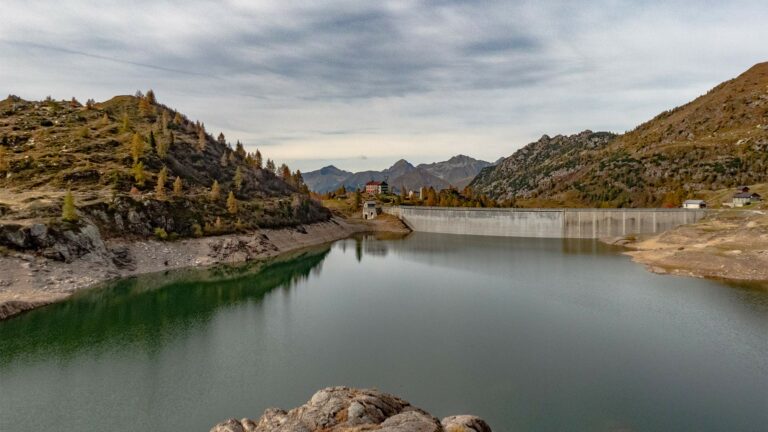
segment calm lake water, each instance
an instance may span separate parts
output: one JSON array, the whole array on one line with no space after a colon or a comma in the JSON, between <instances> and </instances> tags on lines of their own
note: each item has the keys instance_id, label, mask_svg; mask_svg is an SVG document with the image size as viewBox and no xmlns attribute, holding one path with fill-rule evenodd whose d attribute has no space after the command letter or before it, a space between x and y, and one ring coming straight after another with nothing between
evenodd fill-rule
<instances>
[{"instance_id":1,"label":"calm lake water","mask_svg":"<svg viewBox=\"0 0 768 432\"><path fill-rule=\"evenodd\" d=\"M375 387L394 393L439 416L464 413L480 414L497 431L768 431L768 292L708 281L653 275L610 248L591 241L495 238L416 234L402 240L350 239L272 262L236 269L178 272L122 281L0 324L0 431L204 431L227 417L258 417L267 406L290 408L304 403L317 389L332 385Z\"/></svg>"}]
</instances>

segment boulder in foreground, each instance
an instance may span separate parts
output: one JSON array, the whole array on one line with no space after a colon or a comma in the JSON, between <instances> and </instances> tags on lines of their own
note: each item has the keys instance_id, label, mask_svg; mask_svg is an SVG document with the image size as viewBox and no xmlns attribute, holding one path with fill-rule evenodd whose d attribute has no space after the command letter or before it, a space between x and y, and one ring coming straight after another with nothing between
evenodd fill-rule
<instances>
[{"instance_id":1,"label":"boulder in foreground","mask_svg":"<svg viewBox=\"0 0 768 432\"><path fill-rule=\"evenodd\" d=\"M441 421L426 412L395 396L373 389L356 389L345 387L331 387L319 391L304 405L286 412L280 409L268 408L258 421L230 419L213 427L210 432L343 432L373 430L384 432L492 432L486 421L474 416L464 415L447 417Z\"/></svg>"}]
</instances>

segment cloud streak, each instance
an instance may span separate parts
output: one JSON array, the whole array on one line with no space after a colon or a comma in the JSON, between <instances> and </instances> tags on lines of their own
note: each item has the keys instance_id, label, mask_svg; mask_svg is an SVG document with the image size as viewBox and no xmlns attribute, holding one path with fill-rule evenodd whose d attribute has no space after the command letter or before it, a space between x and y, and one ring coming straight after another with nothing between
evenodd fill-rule
<instances>
[{"instance_id":1,"label":"cloud streak","mask_svg":"<svg viewBox=\"0 0 768 432\"><path fill-rule=\"evenodd\" d=\"M347 169L378 168L402 157L425 163L462 153L493 160L544 134L571 133L585 128L624 131L660 111L682 103L768 57L767 11L762 1L709 2L592 0L581 2L391 0L378 2L335 0L300 3L271 1L114 1L70 0L66 2L5 0L0 25L0 90L29 98L56 97L103 98L152 87L163 102L204 121L210 130L223 130L227 136L264 149L272 157L305 170L315 168L318 161L342 161Z\"/></svg>"}]
</instances>

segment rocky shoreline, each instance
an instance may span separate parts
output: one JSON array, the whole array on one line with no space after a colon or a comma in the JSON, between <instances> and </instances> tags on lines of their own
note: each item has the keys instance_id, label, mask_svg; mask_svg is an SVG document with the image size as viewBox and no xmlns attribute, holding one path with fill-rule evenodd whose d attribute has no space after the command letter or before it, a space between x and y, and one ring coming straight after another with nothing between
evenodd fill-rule
<instances>
[{"instance_id":1,"label":"rocky shoreline","mask_svg":"<svg viewBox=\"0 0 768 432\"><path fill-rule=\"evenodd\" d=\"M357 389L346 387L331 387L316 392L306 404L288 411L273 408L267 409L259 420L243 419L229 419L213 427L210 432L293 432L297 431L314 432L345 432L374 430L382 432L491 432L489 425L479 417L468 415L451 416L440 420L423 410L413 406L401 398L373 389Z\"/></svg>"},{"instance_id":2,"label":"rocky shoreline","mask_svg":"<svg viewBox=\"0 0 768 432\"><path fill-rule=\"evenodd\" d=\"M87 244L88 252L67 262L24 251L11 251L0 257L0 320L6 319L22 312L66 299L74 293L113 279L182 268L211 266L216 264L237 263L272 257L290 251L334 241L358 233L378 230L377 226L354 222L334 217L328 221L281 229L264 229L249 233L187 239L175 241L110 239L103 241L96 230L82 229L83 237L80 241Z\"/></svg>"}]
</instances>

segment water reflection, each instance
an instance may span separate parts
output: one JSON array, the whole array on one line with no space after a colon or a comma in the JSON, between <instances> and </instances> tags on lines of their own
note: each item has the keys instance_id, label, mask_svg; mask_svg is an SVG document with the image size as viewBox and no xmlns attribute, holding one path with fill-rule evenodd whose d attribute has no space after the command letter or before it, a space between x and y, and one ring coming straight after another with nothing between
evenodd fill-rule
<instances>
[{"instance_id":1,"label":"water reflection","mask_svg":"<svg viewBox=\"0 0 768 432\"><path fill-rule=\"evenodd\" d=\"M319 276L330 247L284 256L278 259L237 266L222 266L201 270L191 269L126 279L82 293L65 302L52 305L26 314L4 323L0 327L0 338L3 342L0 352L0 365L10 362L20 356L49 355L68 356L82 349L103 350L115 344L129 344L148 351L158 350L171 333L186 331L209 319L218 309L246 302L259 302L265 294L278 288L289 289L297 283L307 279L310 275Z\"/></svg>"}]
</instances>

